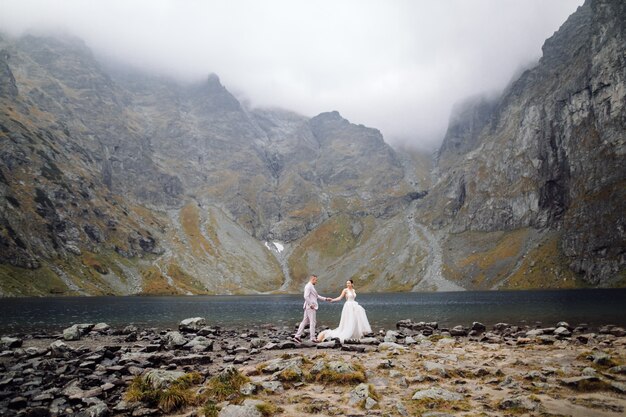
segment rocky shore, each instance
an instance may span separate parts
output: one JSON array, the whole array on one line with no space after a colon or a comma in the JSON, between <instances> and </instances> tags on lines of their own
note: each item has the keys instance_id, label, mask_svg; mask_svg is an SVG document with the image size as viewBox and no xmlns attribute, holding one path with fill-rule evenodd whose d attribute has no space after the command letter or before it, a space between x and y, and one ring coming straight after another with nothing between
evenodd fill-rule
<instances>
[{"instance_id":1,"label":"rocky shore","mask_svg":"<svg viewBox=\"0 0 626 417\"><path fill-rule=\"evenodd\" d=\"M489 328L478 322L466 327L441 328L438 324L404 320L397 323L395 330L383 330L362 339L341 344L336 340L317 344L305 343L298 345L290 340L293 329L267 326L253 329L225 329L207 325L203 317L182 320L177 330L141 329L131 325L121 329L113 329L106 324L76 324L57 334L3 335L0 342L0 416L147 416L164 414L186 416L371 416L495 416L512 415L547 416L623 416L626 411L626 330L611 325L593 329L561 322L552 327L520 327L501 322Z\"/></svg>"}]
</instances>

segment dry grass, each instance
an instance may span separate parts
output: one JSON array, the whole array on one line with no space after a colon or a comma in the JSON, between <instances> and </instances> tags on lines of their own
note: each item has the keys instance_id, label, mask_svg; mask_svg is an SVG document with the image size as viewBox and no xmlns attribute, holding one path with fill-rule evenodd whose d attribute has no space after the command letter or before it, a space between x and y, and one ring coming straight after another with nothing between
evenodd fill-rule
<instances>
[{"instance_id":1,"label":"dry grass","mask_svg":"<svg viewBox=\"0 0 626 417\"><path fill-rule=\"evenodd\" d=\"M441 399L425 399L418 400L412 400L409 408L412 412L411 415L421 416L428 412L438 411L442 412L461 411L468 411L472 410L471 404L465 399L458 401L448 401Z\"/></svg>"},{"instance_id":2,"label":"dry grass","mask_svg":"<svg viewBox=\"0 0 626 417\"><path fill-rule=\"evenodd\" d=\"M315 381L327 384L346 385L352 385L365 382L367 379L365 375L365 370L361 364L353 363L354 372L346 373L341 373L330 370L327 366L319 373L313 377Z\"/></svg>"},{"instance_id":3,"label":"dry grass","mask_svg":"<svg viewBox=\"0 0 626 417\"><path fill-rule=\"evenodd\" d=\"M529 252L516 272L508 278L505 287L509 289L552 288L577 288L585 285L567 266L564 260L564 257L559 247L560 236L556 234L545 240L543 244Z\"/></svg>"},{"instance_id":4,"label":"dry grass","mask_svg":"<svg viewBox=\"0 0 626 417\"><path fill-rule=\"evenodd\" d=\"M156 266L150 266L150 267L141 271L143 281L142 292L143 294L160 295L173 295L180 294L178 290L168 284L167 279L164 277Z\"/></svg>"},{"instance_id":5,"label":"dry grass","mask_svg":"<svg viewBox=\"0 0 626 417\"><path fill-rule=\"evenodd\" d=\"M201 395L202 401L210 401L218 403L227 400L233 402L238 402L241 398L240 388L251 380L243 375L237 370L233 368L231 372L224 372L210 379L207 384L205 392Z\"/></svg>"},{"instance_id":6,"label":"dry grass","mask_svg":"<svg viewBox=\"0 0 626 417\"><path fill-rule=\"evenodd\" d=\"M167 413L192 405L196 403L196 395L192 392L191 387L201 382L202 376L195 372L185 375L172 382L169 387L157 389L153 387L151 383L141 376L135 377L131 383L125 395L126 401L138 401L146 403L150 406L158 406L158 408Z\"/></svg>"},{"instance_id":7,"label":"dry grass","mask_svg":"<svg viewBox=\"0 0 626 417\"><path fill-rule=\"evenodd\" d=\"M197 204L191 203L181 209L180 214L180 221L184 232L191 247L192 253L196 256L202 258L206 257L208 255L213 257L216 256L215 250L211 244L202 233L200 229L201 225L200 220L200 216Z\"/></svg>"},{"instance_id":8,"label":"dry grass","mask_svg":"<svg viewBox=\"0 0 626 417\"><path fill-rule=\"evenodd\" d=\"M265 402L261 404L256 405L257 410L265 417L269 417L273 416L278 413L282 412L282 409L271 403Z\"/></svg>"}]
</instances>

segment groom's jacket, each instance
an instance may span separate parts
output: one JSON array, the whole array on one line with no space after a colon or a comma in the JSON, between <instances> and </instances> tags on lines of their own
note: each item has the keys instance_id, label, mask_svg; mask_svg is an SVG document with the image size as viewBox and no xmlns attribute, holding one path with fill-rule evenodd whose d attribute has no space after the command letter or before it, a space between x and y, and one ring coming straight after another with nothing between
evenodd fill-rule
<instances>
[{"instance_id":1,"label":"groom's jacket","mask_svg":"<svg viewBox=\"0 0 626 417\"><path fill-rule=\"evenodd\" d=\"M314 285L310 282L306 284L304 291L304 302L303 309L305 309L313 307L317 311L318 307L317 299L324 299L324 297L320 296L317 292Z\"/></svg>"}]
</instances>

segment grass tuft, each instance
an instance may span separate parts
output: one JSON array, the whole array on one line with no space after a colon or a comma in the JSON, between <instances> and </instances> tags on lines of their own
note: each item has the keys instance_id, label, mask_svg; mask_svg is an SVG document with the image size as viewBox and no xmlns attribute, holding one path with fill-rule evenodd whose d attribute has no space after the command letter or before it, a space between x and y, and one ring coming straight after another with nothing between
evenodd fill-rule
<instances>
[{"instance_id":1,"label":"grass tuft","mask_svg":"<svg viewBox=\"0 0 626 417\"><path fill-rule=\"evenodd\" d=\"M205 391L202 395L202 399L206 401L210 400L218 403L226 400L233 401L237 401L241 399L240 388L251 380L234 368L230 368L209 380Z\"/></svg>"},{"instance_id":2,"label":"grass tuft","mask_svg":"<svg viewBox=\"0 0 626 417\"><path fill-rule=\"evenodd\" d=\"M257 410L261 413L263 417L270 417L280 412L282 412L282 409L271 403L264 402L264 403L256 405Z\"/></svg>"},{"instance_id":3,"label":"grass tuft","mask_svg":"<svg viewBox=\"0 0 626 417\"><path fill-rule=\"evenodd\" d=\"M179 410L196 402L196 396L191 390L192 386L202 381L202 377L199 373L195 372L183 376L172 382L168 388L154 388L151 383L141 376L138 376L133 379L125 395L125 400L133 402L137 401L146 403L151 406L156 406L164 412L169 413L175 410Z\"/></svg>"}]
</instances>

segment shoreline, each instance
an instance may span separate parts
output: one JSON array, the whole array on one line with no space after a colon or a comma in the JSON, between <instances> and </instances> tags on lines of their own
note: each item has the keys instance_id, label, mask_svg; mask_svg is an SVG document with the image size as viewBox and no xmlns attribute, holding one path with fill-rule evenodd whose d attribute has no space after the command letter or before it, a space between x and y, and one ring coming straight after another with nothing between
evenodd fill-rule
<instances>
[{"instance_id":1,"label":"shoreline","mask_svg":"<svg viewBox=\"0 0 626 417\"><path fill-rule=\"evenodd\" d=\"M182 320L177 330L142 329L132 326L114 329L104 323L72 326L63 333L32 334L19 338L3 336L0 345L0 415L65 415L75 413L86 416L125 415L204 415L206 405L198 403L197 392L208 392L211 379L232 369L248 381L235 397L215 402L214 415L231 416L241 415L318 416L344 415L423 416L527 415L621 416L626 408L626 330L616 326L603 326L596 332L562 322L549 327L526 328L500 323L488 328L476 322L470 327L440 328L438 324L400 320L395 327L342 345L334 341L314 345L307 342L299 345L289 339L294 331L289 327L223 328L208 326L203 318ZM160 375L198 375L192 390L194 403L166 413L156 404L126 401L133 380L156 372ZM258 410L272 410L269 415Z\"/></svg>"}]
</instances>

